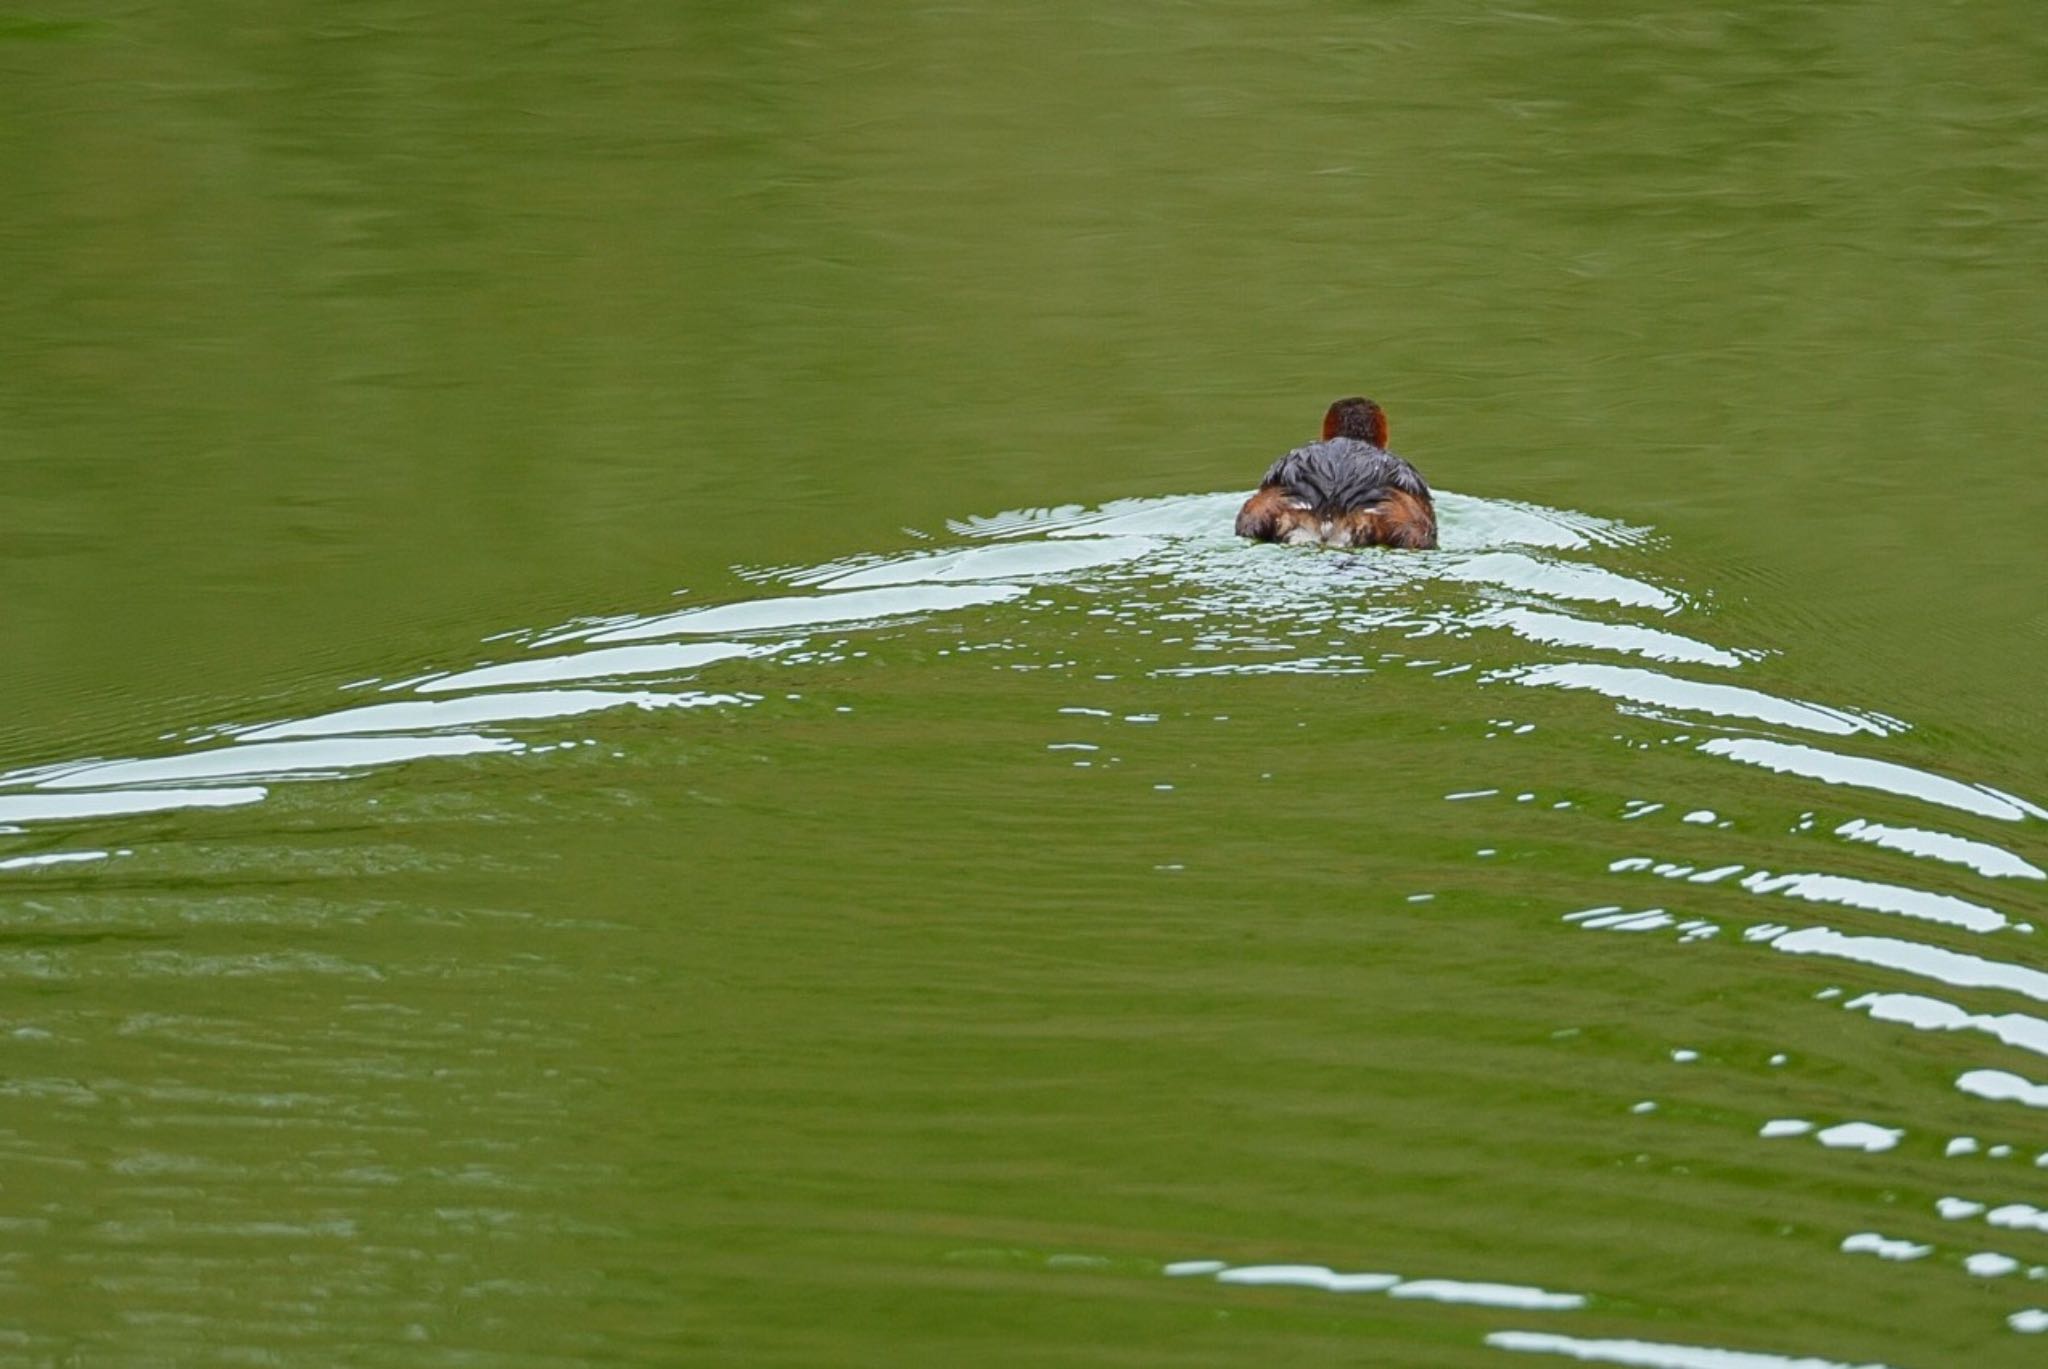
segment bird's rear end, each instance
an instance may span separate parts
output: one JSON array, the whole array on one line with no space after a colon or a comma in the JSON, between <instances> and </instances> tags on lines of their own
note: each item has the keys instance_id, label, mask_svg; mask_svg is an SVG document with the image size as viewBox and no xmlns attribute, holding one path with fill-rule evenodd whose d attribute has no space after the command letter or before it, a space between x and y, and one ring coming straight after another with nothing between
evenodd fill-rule
<instances>
[{"instance_id":1,"label":"bird's rear end","mask_svg":"<svg viewBox=\"0 0 2048 1369\"><path fill-rule=\"evenodd\" d=\"M1324 419L1322 440L1288 452L1271 466L1257 491L1241 508L1235 525L1238 536L1269 542L1318 544L1335 547L1387 546L1408 549L1431 549L1437 545L1436 520L1429 486L1410 464L1386 450L1387 422L1381 407L1367 399L1356 397L1332 403Z\"/></svg>"}]
</instances>

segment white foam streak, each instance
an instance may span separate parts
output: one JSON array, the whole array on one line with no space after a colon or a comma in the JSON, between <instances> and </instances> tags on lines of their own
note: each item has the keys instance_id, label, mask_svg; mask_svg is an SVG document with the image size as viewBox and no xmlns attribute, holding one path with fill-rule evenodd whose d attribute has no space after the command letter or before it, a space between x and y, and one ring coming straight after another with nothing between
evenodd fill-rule
<instances>
[{"instance_id":1,"label":"white foam streak","mask_svg":"<svg viewBox=\"0 0 2048 1369\"><path fill-rule=\"evenodd\" d=\"M1448 552L1434 569L1444 579L1455 582L1498 585L1551 599L1608 603L1666 611L1678 608L1678 600L1672 594L1644 582L1596 567L1578 563L1544 560L1519 552L1497 551L1454 557Z\"/></svg>"},{"instance_id":2,"label":"white foam streak","mask_svg":"<svg viewBox=\"0 0 2048 1369\"><path fill-rule=\"evenodd\" d=\"M2048 1108L2048 1084L2035 1083L2010 1072L1988 1069L1976 1069L1964 1073L1954 1082L1960 1091L1991 1101L2015 1101L2029 1107Z\"/></svg>"},{"instance_id":3,"label":"white foam streak","mask_svg":"<svg viewBox=\"0 0 2048 1369\"><path fill-rule=\"evenodd\" d=\"M1525 545L1568 550L1585 548L1593 544L1623 545L1641 541L1643 530L1586 514L1511 501L1475 497L1438 489L1434 493L1442 526L1442 544L1451 550L1509 545Z\"/></svg>"},{"instance_id":4,"label":"white foam streak","mask_svg":"<svg viewBox=\"0 0 2048 1369\"><path fill-rule=\"evenodd\" d=\"M1227 546L1237 541L1228 533L1235 512L1249 492L1226 491L1199 495L1137 497L1111 501L1097 508L1071 504L1050 508L1015 510L991 516L948 521L948 529L963 535L987 538L1009 538L1033 534L1061 538L1148 534L1186 538L1205 537Z\"/></svg>"},{"instance_id":5,"label":"white foam streak","mask_svg":"<svg viewBox=\"0 0 2048 1369\"><path fill-rule=\"evenodd\" d=\"M816 584L826 590L850 590L911 584L932 584L1037 578L1137 560L1159 549L1157 539L1140 537L1095 537L1082 541L1035 541L912 555L838 574Z\"/></svg>"},{"instance_id":6,"label":"white foam streak","mask_svg":"<svg viewBox=\"0 0 2048 1369\"><path fill-rule=\"evenodd\" d=\"M259 727L241 734L243 743L373 733L406 732L569 717L630 706L645 711L666 708L685 708L744 702L737 696L723 694L626 692L582 690L495 693L442 701L401 702L361 707Z\"/></svg>"},{"instance_id":7,"label":"white foam streak","mask_svg":"<svg viewBox=\"0 0 2048 1369\"><path fill-rule=\"evenodd\" d=\"M764 656L787 648L791 643L692 642L608 648L475 668L432 679L417 686L417 692L430 694L513 685L526 686L691 670L720 661Z\"/></svg>"},{"instance_id":8,"label":"white foam streak","mask_svg":"<svg viewBox=\"0 0 2048 1369\"><path fill-rule=\"evenodd\" d=\"M2048 873L2002 847L1937 831L1908 827L1897 827L1854 818L1837 827L1834 834L1849 840L1872 844L1909 854L1967 866L1986 876L2048 879Z\"/></svg>"},{"instance_id":9,"label":"white foam streak","mask_svg":"<svg viewBox=\"0 0 2048 1369\"><path fill-rule=\"evenodd\" d=\"M1470 619L1473 626L1501 627L1526 640L1552 646L1609 650L1668 662L1733 667L1741 665L1740 655L1673 632L1627 624L1615 624L1519 607L1506 607L1483 611Z\"/></svg>"},{"instance_id":10,"label":"white foam streak","mask_svg":"<svg viewBox=\"0 0 2048 1369\"><path fill-rule=\"evenodd\" d=\"M1491 1347L1513 1351L1556 1354L1584 1362L1606 1363L1646 1369L1888 1369L1882 1364L1871 1363L1857 1366L1831 1360L1624 1339L1588 1339L1547 1333L1504 1331L1489 1334L1484 1342Z\"/></svg>"},{"instance_id":11,"label":"white foam streak","mask_svg":"<svg viewBox=\"0 0 2048 1369\"><path fill-rule=\"evenodd\" d=\"M110 858L111 852L104 850L50 853L0 859L0 871L5 871L101 861Z\"/></svg>"},{"instance_id":12,"label":"white foam streak","mask_svg":"<svg viewBox=\"0 0 2048 1369\"><path fill-rule=\"evenodd\" d=\"M1869 1253L1887 1261L1904 1262L1924 1258L1934 1252L1931 1245L1919 1244L1900 1238L1888 1238L1877 1232L1863 1232L1850 1235L1841 1242L1840 1249L1845 1253Z\"/></svg>"},{"instance_id":13,"label":"white foam streak","mask_svg":"<svg viewBox=\"0 0 2048 1369\"><path fill-rule=\"evenodd\" d=\"M1852 1121L1825 1128L1815 1133L1815 1139L1824 1146L1834 1149L1851 1149L1871 1153L1886 1151L1895 1148L1904 1135L1903 1129L1885 1127L1868 1122Z\"/></svg>"},{"instance_id":14,"label":"white foam streak","mask_svg":"<svg viewBox=\"0 0 2048 1369\"><path fill-rule=\"evenodd\" d=\"M1422 1299L1457 1304L1526 1310L1573 1310L1583 1307L1587 1300L1582 1294L1559 1293L1529 1286L1437 1279L1426 1279L1403 1282L1389 1290L1389 1298Z\"/></svg>"},{"instance_id":15,"label":"white foam streak","mask_svg":"<svg viewBox=\"0 0 2048 1369\"><path fill-rule=\"evenodd\" d=\"M1829 903L1947 924L1984 934L2007 927L2009 919L1995 910L1957 897L1851 877L1810 872L1779 874L1757 871L1740 881L1741 886L1761 895L1774 893L1813 902Z\"/></svg>"},{"instance_id":16,"label":"white foam streak","mask_svg":"<svg viewBox=\"0 0 2048 1369\"><path fill-rule=\"evenodd\" d=\"M1862 757L1847 756L1806 745L1755 738L1721 738L1702 743L1698 750L1778 772L1794 774L1832 784L1874 789L2006 821L2018 821L2027 816L2048 817L2048 812L2022 799L1985 786L1966 784L1901 764Z\"/></svg>"},{"instance_id":17,"label":"white foam streak","mask_svg":"<svg viewBox=\"0 0 2048 1369\"><path fill-rule=\"evenodd\" d=\"M1236 545L1228 531L1233 515L1250 490L1204 494L1118 499L1094 509L1072 504L1049 508L1019 510L948 522L950 531L985 538L1010 538L1034 534L1060 539L1112 535L1158 535ZM1480 498L1439 489L1435 493L1443 549L1453 551L1520 545L1566 550L1583 549L1595 543L1619 545L1641 541L1643 530L1586 514L1504 500Z\"/></svg>"},{"instance_id":18,"label":"white foam streak","mask_svg":"<svg viewBox=\"0 0 2048 1369\"><path fill-rule=\"evenodd\" d=\"M243 744L163 758L96 763L44 779L37 788L60 790L122 787L235 778L257 778L303 772L334 772L409 760L522 750L524 745L512 740L467 734L399 738L349 737Z\"/></svg>"},{"instance_id":19,"label":"white foam streak","mask_svg":"<svg viewBox=\"0 0 2048 1369\"><path fill-rule=\"evenodd\" d=\"M136 815L192 808L226 808L259 802L267 796L267 790L259 785L242 787L197 789L181 788L117 792L39 793L0 795L0 823L54 821Z\"/></svg>"},{"instance_id":20,"label":"white foam streak","mask_svg":"<svg viewBox=\"0 0 2048 1369\"><path fill-rule=\"evenodd\" d=\"M1218 1283L1264 1286L1295 1286L1316 1288L1326 1291L1382 1291L1400 1283L1400 1275L1378 1273L1341 1273L1324 1266L1310 1265L1264 1265L1227 1268L1213 1275Z\"/></svg>"},{"instance_id":21,"label":"white foam streak","mask_svg":"<svg viewBox=\"0 0 2048 1369\"><path fill-rule=\"evenodd\" d=\"M2048 1021L2024 1013L1975 1014L1946 1001L1915 994L1871 992L1844 1003L1846 1009L1866 1011L1873 1020L1906 1025L1918 1030L1952 1031L1971 1030L1987 1033L2005 1044L2048 1056Z\"/></svg>"},{"instance_id":22,"label":"white foam streak","mask_svg":"<svg viewBox=\"0 0 2048 1369\"><path fill-rule=\"evenodd\" d=\"M1821 955L1930 978L1956 987L2004 989L2048 1003L2048 973L2021 966L1896 938L1848 935L1825 927L1811 927L1775 937L1768 942L1776 950L1792 954Z\"/></svg>"},{"instance_id":23,"label":"white foam streak","mask_svg":"<svg viewBox=\"0 0 2048 1369\"><path fill-rule=\"evenodd\" d=\"M1168 1264L1162 1272L1177 1277L1212 1275L1216 1282L1235 1285L1308 1287L1330 1292L1386 1292L1390 1297L1524 1310L1570 1310L1584 1306L1587 1300L1582 1294L1555 1292L1532 1286L1444 1279L1404 1280L1400 1275L1380 1272L1341 1272L1322 1265L1294 1264L1227 1266L1221 1261L1193 1260Z\"/></svg>"},{"instance_id":24,"label":"white foam streak","mask_svg":"<svg viewBox=\"0 0 2048 1369\"><path fill-rule=\"evenodd\" d=\"M1988 1225L2006 1229L2027 1230L2048 1233L2048 1212L2029 1204L2021 1203L2004 1204L1985 1213L1984 1219Z\"/></svg>"},{"instance_id":25,"label":"white foam streak","mask_svg":"<svg viewBox=\"0 0 2048 1369\"><path fill-rule=\"evenodd\" d=\"M791 596L747 601L675 613L628 623L591 634L587 640L600 643L637 641L668 636L794 629L895 618L1009 601L1028 593L1022 586L1006 584L946 586L913 585L812 596Z\"/></svg>"},{"instance_id":26,"label":"white foam streak","mask_svg":"<svg viewBox=\"0 0 2048 1369\"><path fill-rule=\"evenodd\" d=\"M1523 685L1598 692L1627 702L1676 710L1747 719L1835 735L1886 732L1883 726L1840 710L1783 698L1739 686L1686 680L1637 667L1577 662L1521 667L1499 676Z\"/></svg>"}]
</instances>

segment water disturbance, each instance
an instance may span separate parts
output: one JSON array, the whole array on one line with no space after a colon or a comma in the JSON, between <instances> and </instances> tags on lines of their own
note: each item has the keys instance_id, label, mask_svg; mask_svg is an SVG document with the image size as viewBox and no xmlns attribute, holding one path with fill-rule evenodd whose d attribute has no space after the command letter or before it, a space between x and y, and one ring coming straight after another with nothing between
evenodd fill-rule
<instances>
[{"instance_id":1,"label":"water disturbance","mask_svg":"<svg viewBox=\"0 0 2048 1369\"><path fill-rule=\"evenodd\" d=\"M706 727L742 751L801 730L823 747L837 719L888 708L892 662L1002 679L986 711L959 723L953 744L1004 751L1041 789L1086 812L1108 800L1166 806L1126 842L1127 877L1163 883L1138 903L1172 908L1170 881L1243 881L1245 847L1275 841L1282 902L1339 912L1360 942L1469 956L1476 988L1512 966L1574 977L1604 1006L1535 1035L1538 1118L1517 1117L1512 1093L1477 1143L1543 1145L1543 1131L1601 1135L1600 1162L1682 1190L1755 1187L1765 1175L1821 1190L1817 1209L1748 1233L1900 1266L1895 1297L1990 1280L2011 1285L1981 1316L2027 1333L2048 1287L2048 1216L2018 1198L2039 1195L2048 1103L2048 1001L2030 910L2042 907L2036 851L2046 813L2024 795L1887 757L1910 721L1744 683L1760 648L1715 641L1712 617L1689 591L1658 582L1659 541L1649 531L1571 512L1444 493L1442 551L1356 554L1249 546L1228 526L1239 492L1078 505L959 520L927 549L759 571L756 596L674 611L578 619L494 636L485 659L395 682L358 681L331 710L202 729L151 754L53 761L0 776L1 868L16 885L11 947L0 966L19 985L109 978L340 981L314 997L356 1019L331 1045L326 1071L357 1076L382 1055L401 1078L392 980L439 972L502 977L517 965L370 964L278 946L183 947L149 926L165 915L223 929L277 915L214 899L146 897L125 918L118 890L224 840L200 827L169 849L113 820L199 809L297 828L348 823L359 859L399 839L378 793L486 783L486 770L587 750L586 793L631 785L633 770L706 746ZM1654 1298L1611 1250L1577 1250L1562 1215L1541 1249L1480 1241L1405 1273L1210 1259L1219 1244L1323 1254L1330 1237L1239 1219L1228 1240L1118 1233L1101 1250L985 1248L964 1228L939 1263L990 1261L1129 1277L1145 1269L1216 1284L1221 1309L1247 1285L1490 1309L1486 1346L1625 1365L1815 1365L1835 1360L1606 1337L1601 1332L1648 1316L1713 1322L1716 1299L1665 1288ZM117 1270L138 1241L170 1239L188 1219L175 1196L204 1162L150 1134L298 1119L329 1189L311 1216L254 1222L244 1215L201 1223L209 1241L274 1246L287 1261L306 1242L361 1240L346 1192L359 1185L406 1182L369 1159L404 1113L283 1085L227 1097L196 1081L96 1085L59 1074L17 1078L12 1092L54 1110L17 1133L18 1160L62 1168L75 1139L66 1110L139 1112L133 1144L117 1146L110 1173L152 1180L107 1196L142 1213L99 1219L93 1266ZM1177 826L1170 807L1188 790L1297 784L1328 767L1371 782L1373 818L1332 808L1333 835L1296 846L1294 837ZM1673 958L1715 962L1709 976L1766 984L1753 1021L1720 1021L1718 1039L1617 1035L1608 987L1632 986L1655 1022ZM1910 1048L1911 1033L1955 1034L1951 1065L1877 1097L1841 1078L1843 1033L1870 1036L1878 1058ZM133 1013L117 1029L147 1040L261 1049L239 1015ZM522 1191L461 1222L510 1229L577 1220L493 1165L441 1181ZM851 743L884 750L868 780L940 791L952 778L929 758L907 765L887 753L916 747L914 716ZM1384 1044L1361 1038L1357 1060L1332 1062L1331 1112L1375 1111ZM1177 1029L1290 1050L1278 1004ZM1395 811L1412 834L1399 861L1347 876L1344 864ZM1366 694L1373 725L1332 721L1290 693L1303 682ZM86 1034L58 998L13 1026L54 1053ZM1002 893L1002 875L956 871L957 896L992 915L1029 915ZM1444 734L1477 737L1485 765L1448 773L1430 758ZM688 824L674 834L679 873L722 861ZM1406 1233L1346 1232L1348 1251L1391 1256ZM1342 730L1269 751L1274 709L1311 732ZM1513 868L1518 889L1501 913L1465 911ZM1588 1336L1506 1320L1504 1313L1577 1315ZM478 779L401 779L394 769L461 762ZM1331 1178L1383 1183L1357 1156L1325 1156ZM1234 992L1212 974L1187 985L1190 1012ZM1440 805L1490 844L1465 853L1441 827ZM1223 1229L1212 1197L1195 1204L1182 1230ZM64 1222L30 1219L21 1234L56 1247ZM1263 909L1271 935L1328 935ZM1266 716L1266 736L1249 752L1228 739ZM549 1034L536 1023L504 1022L483 1034ZM1251 927L1178 928L1178 935L1245 936ZM1424 1141L1397 1168L1430 1164Z\"/></svg>"},{"instance_id":2,"label":"water disturbance","mask_svg":"<svg viewBox=\"0 0 2048 1369\"><path fill-rule=\"evenodd\" d=\"M1763 3L1732 10L1443 4L684 5L603 12L523 3L81 7L0 13L0 1365L845 1366L1611 1365L1706 1369L2037 1365L2048 1342L2048 643L2039 469L2048 38L2035 7ZM1443 548L1420 554L1245 545L1231 521L1257 474L1352 393L1385 405L1391 444L1439 490Z\"/></svg>"}]
</instances>

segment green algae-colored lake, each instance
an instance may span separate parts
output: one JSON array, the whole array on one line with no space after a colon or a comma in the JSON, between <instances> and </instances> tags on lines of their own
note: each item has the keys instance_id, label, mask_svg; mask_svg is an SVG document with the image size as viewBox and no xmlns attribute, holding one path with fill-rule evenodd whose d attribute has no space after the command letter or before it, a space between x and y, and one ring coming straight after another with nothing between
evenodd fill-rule
<instances>
[{"instance_id":1,"label":"green algae-colored lake","mask_svg":"<svg viewBox=\"0 0 2048 1369\"><path fill-rule=\"evenodd\" d=\"M0 1365L1613 1365L1713 1369L2033 1365L2048 1347L2048 501L2038 476L2048 339L2048 36L2033 5L1654 7L1194 1L1177 5L69 6L0 17ZM1243 492L1340 395L1363 392L1440 491L1444 549L1420 554L1250 547L1229 534Z\"/></svg>"}]
</instances>

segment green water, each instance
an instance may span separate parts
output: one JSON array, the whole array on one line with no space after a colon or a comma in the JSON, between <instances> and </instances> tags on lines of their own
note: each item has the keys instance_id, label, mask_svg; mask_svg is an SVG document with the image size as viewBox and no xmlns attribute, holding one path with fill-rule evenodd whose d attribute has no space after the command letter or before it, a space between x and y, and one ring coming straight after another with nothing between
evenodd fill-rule
<instances>
[{"instance_id":1,"label":"green water","mask_svg":"<svg viewBox=\"0 0 2048 1369\"><path fill-rule=\"evenodd\" d=\"M2047 368L2048 42L2033 6L1758 5L1735 10L1195 3L1139 6L304 6L53 8L0 17L0 1364L1625 1364L1687 1369L2035 1364L2048 1326L2048 791L2039 379ZM1386 404L1394 441L1444 492L1442 553L1352 555L1238 545L1229 516L1258 471L1349 392Z\"/></svg>"}]
</instances>

